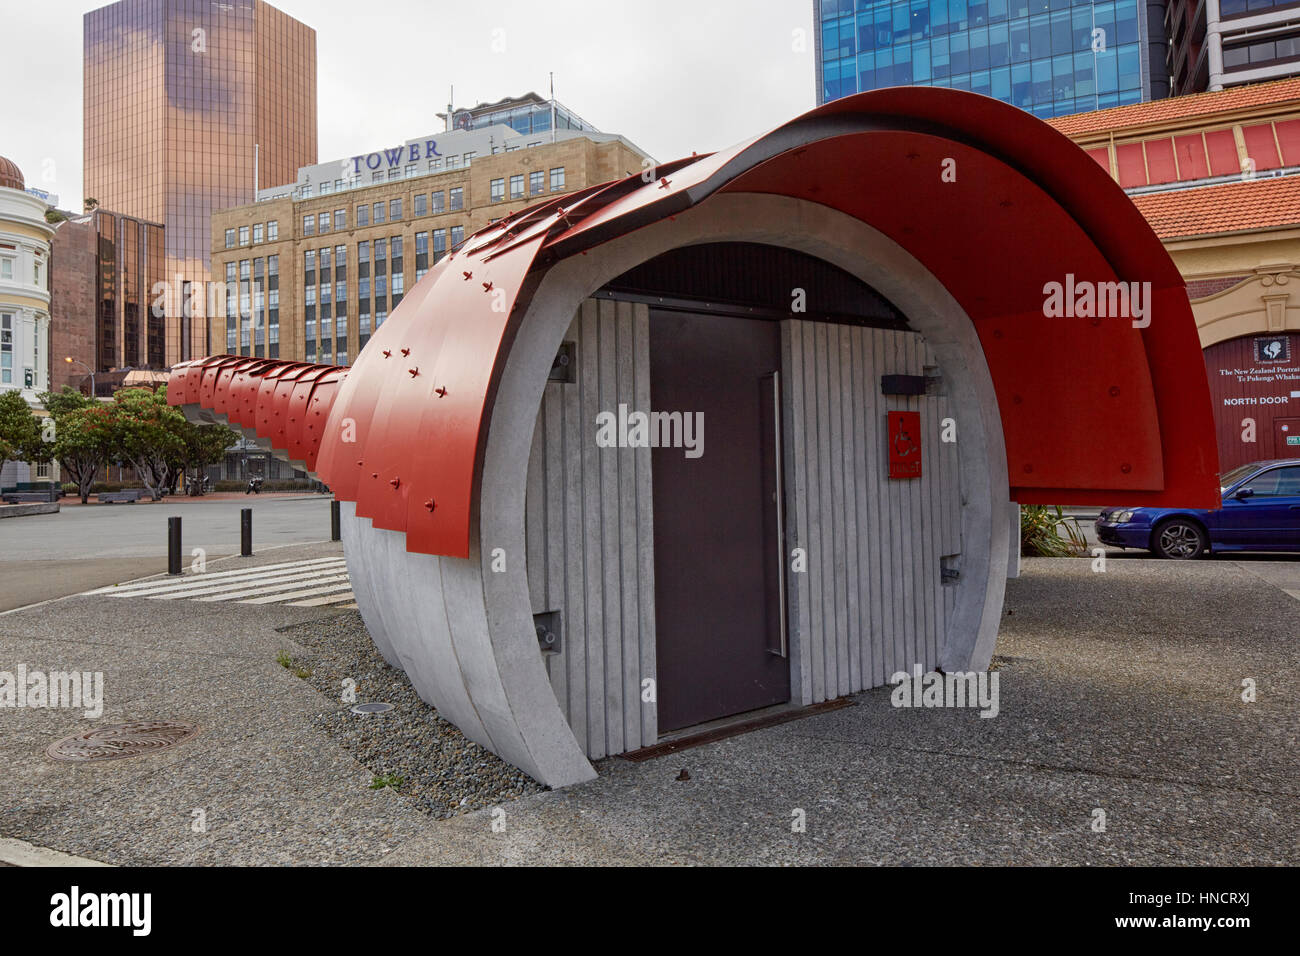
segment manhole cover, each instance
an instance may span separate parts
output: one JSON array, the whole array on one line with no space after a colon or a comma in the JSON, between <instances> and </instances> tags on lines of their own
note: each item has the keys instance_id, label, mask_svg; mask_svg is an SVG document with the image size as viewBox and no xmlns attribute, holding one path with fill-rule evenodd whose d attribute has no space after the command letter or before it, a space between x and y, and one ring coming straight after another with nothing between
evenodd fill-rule
<instances>
[{"instance_id":1,"label":"manhole cover","mask_svg":"<svg viewBox=\"0 0 1300 956\"><path fill-rule=\"evenodd\" d=\"M196 725L177 721L134 721L125 723L101 726L91 730L63 738L48 746L46 755L58 761L85 762L126 758L154 752L174 746L195 736L200 730Z\"/></svg>"},{"instance_id":2,"label":"manhole cover","mask_svg":"<svg viewBox=\"0 0 1300 956\"><path fill-rule=\"evenodd\" d=\"M360 714L371 714L384 713L393 709L394 705L390 703L378 702L367 702L355 706L351 709L353 713Z\"/></svg>"}]
</instances>

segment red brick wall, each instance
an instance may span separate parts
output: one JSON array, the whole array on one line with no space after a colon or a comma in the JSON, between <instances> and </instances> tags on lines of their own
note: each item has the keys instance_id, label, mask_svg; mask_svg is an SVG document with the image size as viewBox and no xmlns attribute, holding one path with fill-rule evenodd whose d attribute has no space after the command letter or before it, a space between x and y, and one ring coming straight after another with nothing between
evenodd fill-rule
<instances>
[{"instance_id":1,"label":"red brick wall","mask_svg":"<svg viewBox=\"0 0 1300 956\"><path fill-rule=\"evenodd\" d=\"M84 223L67 221L59 225L51 243L50 370L51 390L57 392L66 384L76 388L86 376L84 368L64 361L66 356L71 356L87 366L94 367L95 355L95 292L97 284L96 263L97 237L92 220Z\"/></svg>"}]
</instances>

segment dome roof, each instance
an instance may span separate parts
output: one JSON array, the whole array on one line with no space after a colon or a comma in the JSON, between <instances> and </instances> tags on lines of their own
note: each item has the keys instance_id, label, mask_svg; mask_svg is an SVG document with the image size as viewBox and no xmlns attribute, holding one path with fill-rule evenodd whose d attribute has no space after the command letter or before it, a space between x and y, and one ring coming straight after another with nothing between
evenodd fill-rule
<instances>
[{"instance_id":1,"label":"dome roof","mask_svg":"<svg viewBox=\"0 0 1300 956\"><path fill-rule=\"evenodd\" d=\"M21 190L25 190L25 183L23 175L18 166L7 158L0 156L0 187Z\"/></svg>"}]
</instances>

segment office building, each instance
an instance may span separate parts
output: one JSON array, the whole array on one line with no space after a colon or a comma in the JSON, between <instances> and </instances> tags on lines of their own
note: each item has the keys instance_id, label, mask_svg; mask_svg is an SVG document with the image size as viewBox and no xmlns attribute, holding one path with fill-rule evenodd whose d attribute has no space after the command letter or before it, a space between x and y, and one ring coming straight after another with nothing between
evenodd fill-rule
<instances>
[{"instance_id":1,"label":"office building","mask_svg":"<svg viewBox=\"0 0 1300 956\"><path fill-rule=\"evenodd\" d=\"M186 294L192 285L205 283L209 269L209 224L212 211L254 200L257 182L284 182L317 158L315 31L260 0L213 4L204 0L122 0L84 15L84 144L85 194L103 208L165 227L165 277L177 287L168 298L163 360L167 365L205 352L207 315L184 315L182 303L203 300Z\"/></svg>"},{"instance_id":2,"label":"office building","mask_svg":"<svg viewBox=\"0 0 1300 956\"><path fill-rule=\"evenodd\" d=\"M1044 118L1158 99L1168 95L1164 3L1139 0L1074 3L1058 0L814 0L817 103L824 103L857 92L891 86L923 85L967 90L998 98Z\"/></svg>"},{"instance_id":3,"label":"office building","mask_svg":"<svg viewBox=\"0 0 1300 956\"><path fill-rule=\"evenodd\" d=\"M1235 86L1300 75L1300 4L1286 0L1168 0L1169 68L1171 91L1174 95L1207 91L1216 91Z\"/></svg>"},{"instance_id":4,"label":"office building","mask_svg":"<svg viewBox=\"0 0 1300 956\"><path fill-rule=\"evenodd\" d=\"M98 396L111 395L113 383L125 379L115 371L165 368L165 321L158 287L165 284L165 227L100 208L90 213L58 223L51 245L51 327L50 382L55 391L67 385L89 392L92 379Z\"/></svg>"}]
</instances>

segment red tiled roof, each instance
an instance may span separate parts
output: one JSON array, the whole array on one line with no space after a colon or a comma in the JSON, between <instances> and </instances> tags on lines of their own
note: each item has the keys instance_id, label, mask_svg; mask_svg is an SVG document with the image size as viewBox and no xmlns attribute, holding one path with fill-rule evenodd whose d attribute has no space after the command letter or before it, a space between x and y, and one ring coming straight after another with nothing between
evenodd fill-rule
<instances>
[{"instance_id":1,"label":"red tiled roof","mask_svg":"<svg viewBox=\"0 0 1300 956\"><path fill-rule=\"evenodd\" d=\"M1134 196L1133 202L1162 240L1285 226L1300 226L1300 175L1237 182Z\"/></svg>"},{"instance_id":2,"label":"red tiled roof","mask_svg":"<svg viewBox=\"0 0 1300 956\"><path fill-rule=\"evenodd\" d=\"M1236 87L1221 91L1186 95L1085 113L1069 115L1046 120L1060 132L1070 137L1091 133L1125 129L1186 118L1200 117L1300 99L1300 76L1270 82Z\"/></svg>"}]
</instances>

